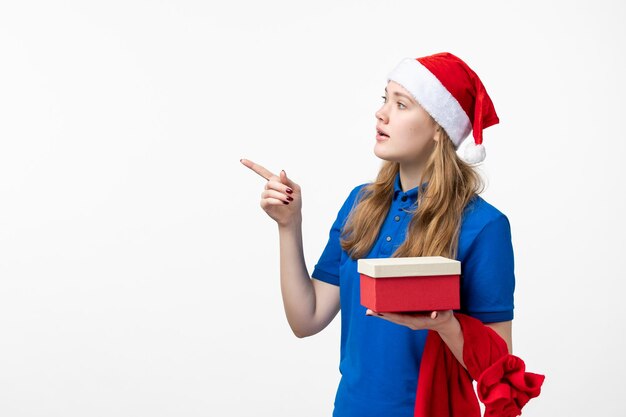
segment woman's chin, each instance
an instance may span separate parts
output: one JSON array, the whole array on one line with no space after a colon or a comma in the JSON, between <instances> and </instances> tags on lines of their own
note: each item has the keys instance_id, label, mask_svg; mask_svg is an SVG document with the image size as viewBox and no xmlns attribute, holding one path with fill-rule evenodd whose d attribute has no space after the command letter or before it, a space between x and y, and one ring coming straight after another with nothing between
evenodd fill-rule
<instances>
[{"instance_id":1,"label":"woman's chin","mask_svg":"<svg viewBox=\"0 0 626 417\"><path fill-rule=\"evenodd\" d=\"M378 143L374 146L374 155L381 159L391 161L395 160L394 155Z\"/></svg>"}]
</instances>

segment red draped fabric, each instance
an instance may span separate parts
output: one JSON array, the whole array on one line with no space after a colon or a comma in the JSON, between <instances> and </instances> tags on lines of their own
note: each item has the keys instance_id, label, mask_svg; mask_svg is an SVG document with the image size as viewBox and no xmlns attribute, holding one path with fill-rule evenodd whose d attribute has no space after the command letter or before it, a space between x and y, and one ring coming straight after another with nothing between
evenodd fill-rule
<instances>
[{"instance_id":1,"label":"red draped fabric","mask_svg":"<svg viewBox=\"0 0 626 417\"><path fill-rule=\"evenodd\" d=\"M522 359L509 353L505 340L496 332L476 318L460 313L454 313L461 326L464 340L463 359L467 369L462 366L436 331L429 329L421 362L416 397L414 417L481 417L479 399L485 406L485 417L515 417L521 415L521 409L530 399L539 395L545 376L525 371L525 364ZM473 385L474 380L478 382L476 392Z\"/></svg>"}]
</instances>

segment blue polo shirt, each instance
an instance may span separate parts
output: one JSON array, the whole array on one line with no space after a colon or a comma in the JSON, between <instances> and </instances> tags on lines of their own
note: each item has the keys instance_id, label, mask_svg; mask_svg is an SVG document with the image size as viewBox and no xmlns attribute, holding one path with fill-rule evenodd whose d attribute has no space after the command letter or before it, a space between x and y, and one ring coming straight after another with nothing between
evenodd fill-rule
<instances>
[{"instance_id":1,"label":"blue polo shirt","mask_svg":"<svg viewBox=\"0 0 626 417\"><path fill-rule=\"evenodd\" d=\"M360 279L357 269L357 261L350 258L341 248L339 241L340 232L348 215L360 198L359 191L367 182L353 188L341 207L329 233L328 242L311 274L313 278L339 286L341 309L341 336L339 369L341 377L334 401L333 417L413 417L420 362L428 330L414 330L378 317L365 315L366 308L360 304ZM477 318L485 323L512 320L515 282L513 249L508 217L478 195L465 207L462 218L457 259L461 262L461 308L457 311ZM375 243L366 258L388 258L404 240L411 214L404 211L416 204L420 185L404 193L397 173L390 209Z\"/></svg>"}]
</instances>

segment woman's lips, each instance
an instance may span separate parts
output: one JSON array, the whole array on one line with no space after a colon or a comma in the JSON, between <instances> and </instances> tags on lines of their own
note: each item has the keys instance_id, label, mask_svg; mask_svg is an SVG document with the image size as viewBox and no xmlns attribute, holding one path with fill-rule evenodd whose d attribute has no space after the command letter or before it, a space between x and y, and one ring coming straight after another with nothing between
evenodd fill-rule
<instances>
[{"instance_id":1,"label":"woman's lips","mask_svg":"<svg viewBox=\"0 0 626 417\"><path fill-rule=\"evenodd\" d=\"M376 126L376 140L379 141L383 141L388 139L389 137L384 130Z\"/></svg>"},{"instance_id":2,"label":"woman's lips","mask_svg":"<svg viewBox=\"0 0 626 417\"><path fill-rule=\"evenodd\" d=\"M389 136L387 136L377 132L376 136L376 140L380 142L389 139Z\"/></svg>"}]
</instances>

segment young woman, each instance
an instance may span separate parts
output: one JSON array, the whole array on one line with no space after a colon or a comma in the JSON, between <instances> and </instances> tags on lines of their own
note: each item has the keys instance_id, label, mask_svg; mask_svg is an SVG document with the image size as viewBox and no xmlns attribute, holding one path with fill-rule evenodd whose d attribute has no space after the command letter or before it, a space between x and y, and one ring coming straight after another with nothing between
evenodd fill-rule
<instances>
[{"instance_id":1,"label":"young woman","mask_svg":"<svg viewBox=\"0 0 626 417\"><path fill-rule=\"evenodd\" d=\"M471 164L483 160L482 129L499 122L491 101L478 77L460 58L446 52L419 58L404 58L389 74L382 105L376 113L376 143L373 152L384 161L375 181L357 185L348 194L330 230L328 242L310 277L305 265L301 229L301 188L282 171L278 176L246 159L241 162L268 180L261 195L261 206L279 226L281 287L287 319L297 337L311 336L323 330L341 309L340 381L334 402L333 417L413 417L422 354L428 330L436 331L462 366L464 341L461 327L452 310L420 313L378 313L361 306L357 259L440 255L461 261L461 312L477 319L497 332L505 340L510 353L512 344L513 299L515 284L513 251L509 221L506 215L478 195L485 186ZM475 139L464 160L456 152L471 130Z\"/></svg>"}]
</instances>

